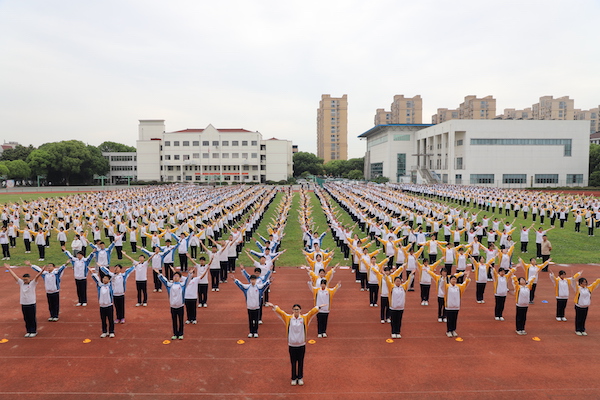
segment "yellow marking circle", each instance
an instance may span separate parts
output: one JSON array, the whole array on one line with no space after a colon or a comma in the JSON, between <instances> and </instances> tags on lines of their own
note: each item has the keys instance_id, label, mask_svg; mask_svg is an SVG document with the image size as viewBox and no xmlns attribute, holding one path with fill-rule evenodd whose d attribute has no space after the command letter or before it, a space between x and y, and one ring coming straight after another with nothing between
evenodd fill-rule
<instances>
[{"instance_id":1,"label":"yellow marking circle","mask_svg":"<svg viewBox=\"0 0 600 400\"><path fill-rule=\"evenodd\" d=\"M310 344L314 344L317 342L313 339L312 339L307 342Z\"/></svg>"},{"instance_id":2,"label":"yellow marking circle","mask_svg":"<svg viewBox=\"0 0 600 400\"><path fill-rule=\"evenodd\" d=\"M458 342L462 342L464 340L462 339L464 338L458 337L454 339Z\"/></svg>"},{"instance_id":3,"label":"yellow marking circle","mask_svg":"<svg viewBox=\"0 0 600 400\"><path fill-rule=\"evenodd\" d=\"M242 345L243 344L246 342L243 340L238 340L237 343L238 344Z\"/></svg>"},{"instance_id":4,"label":"yellow marking circle","mask_svg":"<svg viewBox=\"0 0 600 400\"><path fill-rule=\"evenodd\" d=\"M169 340L165 340L161 343L167 345L171 343L171 341Z\"/></svg>"},{"instance_id":5,"label":"yellow marking circle","mask_svg":"<svg viewBox=\"0 0 600 400\"><path fill-rule=\"evenodd\" d=\"M9 342L7 341L9 340L4 338L0 340L0 343L4 343Z\"/></svg>"},{"instance_id":6,"label":"yellow marking circle","mask_svg":"<svg viewBox=\"0 0 600 400\"><path fill-rule=\"evenodd\" d=\"M83 340L83 343L90 343L91 341L91 339L87 338Z\"/></svg>"},{"instance_id":7,"label":"yellow marking circle","mask_svg":"<svg viewBox=\"0 0 600 400\"><path fill-rule=\"evenodd\" d=\"M394 343L394 340L390 338L388 338L387 340L386 338L386 343Z\"/></svg>"},{"instance_id":8,"label":"yellow marking circle","mask_svg":"<svg viewBox=\"0 0 600 400\"><path fill-rule=\"evenodd\" d=\"M532 340L536 341L540 341L542 340L538 337L533 337Z\"/></svg>"}]
</instances>

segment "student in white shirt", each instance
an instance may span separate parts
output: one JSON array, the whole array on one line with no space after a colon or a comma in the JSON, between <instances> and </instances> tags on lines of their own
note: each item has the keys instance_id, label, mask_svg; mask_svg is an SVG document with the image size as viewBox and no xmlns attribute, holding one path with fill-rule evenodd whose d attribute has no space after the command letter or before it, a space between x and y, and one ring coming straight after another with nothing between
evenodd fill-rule
<instances>
[{"instance_id":1,"label":"student in white shirt","mask_svg":"<svg viewBox=\"0 0 600 400\"><path fill-rule=\"evenodd\" d=\"M177 271L173 274L173 282L168 281L164 275L159 274L159 278L164 285L166 286L170 303L173 328L173 335L171 339L173 340L177 339L182 340L184 339L184 325L183 321L184 315L185 293L188 286L192 281L194 270L192 269L185 282L181 282L181 272Z\"/></svg>"},{"instance_id":2,"label":"student in white shirt","mask_svg":"<svg viewBox=\"0 0 600 400\"><path fill-rule=\"evenodd\" d=\"M48 264L43 271L41 267L32 264L27 260L25 264L38 272L42 271L42 277L44 281L46 292L50 316L47 321L55 322L59 320L60 302L59 303L60 295L60 285L63 274L67 264L61 266L60 268L56 268L55 264L51 263Z\"/></svg>"},{"instance_id":3,"label":"student in white shirt","mask_svg":"<svg viewBox=\"0 0 600 400\"><path fill-rule=\"evenodd\" d=\"M592 293L600 284L600 278L595 280L592 284L588 285L588 280L582 277L578 279L578 284L575 288L575 295L574 299L576 316L575 321L575 331L578 336L588 336L585 328L585 324L587 317L589 307L591 303L591 297Z\"/></svg>"},{"instance_id":4,"label":"student in white shirt","mask_svg":"<svg viewBox=\"0 0 600 400\"><path fill-rule=\"evenodd\" d=\"M110 271L107 267L101 267L101 269L104 274L109 276L112 284L113 292L113 299L117 318L114 323L125 323L125 293L127 280L131 273L136 269L133 265L124 272L122 272L122 264L115 264L114 273Z\"/></svg>"},{"instance_id":5,"label":"student in white shirt","mask_svg":"<svg viewBox=\"0 0 600 400\"><path fill-rule=\"evenodd\" d=\"M196 274L199 278L198 283L198 287L197 291L198 295L198 308L203 307L207 307L208 281L208 275L209 269L207 264L206 266L206 259L203 255L199 259L199 263L196 263L192 257L188 255L189 259L193 263L196 270Z\"/></svg>"},{"instance_id":6,"label":"student in white shirt","mask_svg":"<svg viewBox=\"0 0 600 400\"><path fill-rule=\"evenodd\" d=\"M92 275L93 280L96 282L98 294L98 301L100 308L100 314L102 326L102 333L99 337L104 338L108 336L111 338L115 338L114 326L113 288L108 275L104 275L101 279L94 271Z\"/></svg>"},{"instance_id":7,"label":"student in white shirt","mask_svg":"<svg viewBox=\"0 0 600 400\"><path fill-rule=\"evenodd\" d=\"M250 284L243 284L237 279L235 279L235 283L245 295L246 301L246 306L248 311L249 329L248 337L258 338L258 325L261 305L263 304L262 297L264 292L269 285L269 283L257 283L257 275L250 275Z\"/></svg>"},{"instance_id":8,"label":"student in white shirt","mask_svg":"<svg viewBox=\"0 0 600 400\"><path fill-rule=\"evenodd\" d=\"M36 276L32 280L30 275L26 273L20 278L15 274L10 265L4 264L5 267L13 277L20 287L20 302L27 332L24 336L27 337L35 337L37 333L36 306L36 291L37 281L44 271L46 267L42 267Z\"/></svg>"}]
</instances>

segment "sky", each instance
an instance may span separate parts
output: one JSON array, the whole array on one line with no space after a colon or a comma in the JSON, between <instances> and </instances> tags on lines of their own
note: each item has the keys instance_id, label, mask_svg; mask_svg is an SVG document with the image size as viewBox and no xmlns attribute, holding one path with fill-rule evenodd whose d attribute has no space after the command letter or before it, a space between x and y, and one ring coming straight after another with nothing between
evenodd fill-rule
<instances>
[{"instance_id":1,"label":"sky","mask_svg":"<svg viewBox=\"0 0 600 400\"><path fill-rule=\"evenodd\" d=\"M77 139L95 146L107 140L135 146L139 119L166 119L166 131L205 127L210 124L218 128L242 128L261 132L264 138L291 139L301 151L316 152L316 112L322 94L349 95L349 157L363 157L366 143L356 137L372 127L376 108L389 108L395 94L423 96L423 123L428 123L438 107L457 108L466 95L495 96L498 110L529 107L545 95L575 98L575 108L590 109L600 105L600 58L597 29L600 2L596 0L551 1L389 0L305 0L296 3L278 0L172 0L168 1L142 0L0 0L0 140L38 146L47 142Z\"/></svg>"}]
</instances>

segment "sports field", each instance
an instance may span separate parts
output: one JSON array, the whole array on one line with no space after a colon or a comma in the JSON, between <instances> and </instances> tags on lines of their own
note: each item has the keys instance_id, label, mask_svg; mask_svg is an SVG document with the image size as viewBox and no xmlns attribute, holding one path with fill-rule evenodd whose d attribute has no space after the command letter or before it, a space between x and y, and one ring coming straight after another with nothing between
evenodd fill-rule
<instances>
[{"instance_id":1,"label":"sports field","mask_svg":"<svg viewBox=\"0 0 600 400\"><path fill-rule=\"evenodd\" d=\"M492 288L486 290L486 304L476 304L474 284L467 289L459 316L457 339L445 337L445 324L438 323L434 297L428 306L421 306L418 291L409 293L402 326L402 338L391 341L389 324L380 324L379 309L368 306L368 292L361 292L349 269L343 268L334 275L333 283L342 282L342 287L333 299L327 338L316 338L316 320L310 328L305 365L304 386L290 386L289 358L283 323L266 307L258 339L247 339L247 316L242 292L230 281L218 292L209 292L208 308L198 309L198 325L185 325L185 340L170 342L171 323L167 293L149 293L149 307L135 307L135 291L130 284L126 298L126 323L116 326L116 338L100 338L99 312L93 284L88 281L88 294L91 300L87 307L75 307L76 299L72 270L66 272L61 289L61 313L59 322L47 322L48 312L42 284L38 288L38 337L25 339L17 285L7 272L0 274L0 340L0 399L57 399L192 398L197 397L255 399L283 398L380 399L412 398L487 399L596 397L600 388L598 360L600 355L600 305L592 301L587 324L588 337L574 335L572 299L567 308L567 323L554 320L554 290L546 273L540 276L535 304L530 307L527 320L527 336L516 336L514 297L508 296L504 322L494 321ZM303 262L301 233L297 219L298 194L296 194L281 247L288 250L281 258L274 276L270 301L289 311L293 303L300 303L306 312L313 304L306 273L297 267ZM600 277L600 265L560 265L569 275L581 269L590 280ZM312 193L314 223L324 230L327 222ZM45 261L59 264L65 261L54 241ZM266 224L274 215L281 193L267 212L259 232L265 236ZM22 243L20 239L10 263L23 266ZM329 233L323 247L334 248ZM337 255L334 261L347 268L347 263ZM249 259L242 255L237 265L247 263ZM14 271L20 275L28 269L20 266Z\"/></svg>"}]
</instances>

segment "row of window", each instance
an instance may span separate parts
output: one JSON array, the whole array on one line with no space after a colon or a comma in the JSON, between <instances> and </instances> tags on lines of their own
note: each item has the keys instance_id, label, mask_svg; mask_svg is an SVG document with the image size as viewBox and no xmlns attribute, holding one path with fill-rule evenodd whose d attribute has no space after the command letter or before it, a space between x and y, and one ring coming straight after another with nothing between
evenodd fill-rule
<instances>
[{"instance_id":1,"label":"row of window","mask_svg":"<svg viewBox=\"0 0 600 400\"><path fill-rule=\"evenodd\" d=\"M218 175L204 176L197 175L193 176L187 175L184 178L185 181L218 181L222 180L227 181L243 181L241 180L247 181L251 180L254 181L258 181L258 176L254 175L251 177L247 175L241 177L238 175L231 176L227 175L223 176ZM179 175L176 176L170 175L165 177L166 181L181 181L182 177Z\"/></svg>"},{"instance_id":2,"label":"row of window","mask_svg":"<svg viewBox=\"0 0 600 400\"><path fill-rule=\"evenodd\" d=\"M571 156L572 143L572 139L471 139L471 145L534 145L538 146L545 145L543 146L552 145L560 145L564 146L564 156Z\"/></svg>"},{"instance_id":3,"label":"row of window","mask_svg":"<svg viewBox=\"0 0 600 400\"><path fill-rule=\"evenodd\" d=\"M534 184L559 184L559 174L534 174ZM502 183L507 184L527 184L527 174L502 174ZM493 184L495 180L495 174L470 174L470 184ZM583 174L566 174L566 184L579 184L583 183Z\"/></svg>"},{"instance_id":4,"label":"row of window","mask_svg":"<svg viewBox=\"0 0 600 400\"><path fill-rule=\"evenodd\" d=\"M222 142L216 141L212 141L212 146L230 146L230 141L223 140ZM180 146L180 142L182 146L190 146L190 141L172 141L173 146ZM236 140L231 141L231 146L240 146L240 141ZM192 146L196 147L200 146L200 141L192 141ZM251 146L258 146L258 141L254 140L249 142ZM211 146L210 141L202 141L202 146ZM248 146L249 141L243 140L241 142L241 146ZM165 141L163 146L171 146L171 141Z\"/></svg>"},{"instance_id":5,"label":"row of window","mask_svg":"<svg viewBox=\"0 0 600 400\"><path fill-rule=\"evenodd\" d=\"M137 157L135 156L110 156L110 161L137 161ZM104 157L107 158L109 157Z\"/></svg>"},{"instance_id":6,"label":"row of window","mask_svg":"<svg viewBox=\"0 0 600 400\"><path fill-rule=\"evenodd\" d=\"M137 170L137 166L124 166L114 165L110 167L111 171L130 171Z\"/></svg>"},{"instance_id":7,"label":"row of window","mask_svg":"<svg viewBox=\"0 0 600 400\"><path fill-rule=\"evenodd\" d=\"M201 166L197 165L184 165L182 170L188 171L247 171L258 171L259 167L256 165L251 166L247 165L239 166L241 165L205 165ZM170 165L166 167L166 171L181 171L183 166L178 165L174 166ZM261 164L260 169L262 170L266 170L266 166ZM161 170L165 169L161 165Z\"/></svg>"},{"instance_id":8,"label":"row of window","mask_svg":"<svg viewBox=\"0 0 600 400\"><path fill-rule=\"evenodd\" d=\"M205 159L214 158L212 159L217 159L221 158L226 159L232 158L233 159L248 159L248 153L218 153L214 152L211 157L211 153L202 153L202 158ZM163 156L165 160L190 160L190 155L170 155L168 154ZM201 153L193 153L192 156L193 159L199 159ZM258 158L258 153L250 153L250 158L254 159Z\"/></svg>"}]
</instances>

